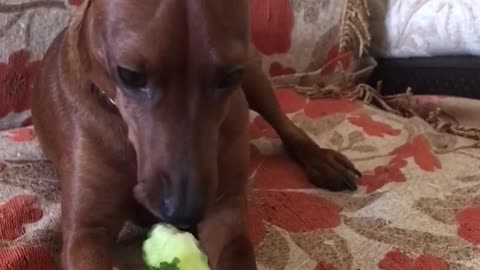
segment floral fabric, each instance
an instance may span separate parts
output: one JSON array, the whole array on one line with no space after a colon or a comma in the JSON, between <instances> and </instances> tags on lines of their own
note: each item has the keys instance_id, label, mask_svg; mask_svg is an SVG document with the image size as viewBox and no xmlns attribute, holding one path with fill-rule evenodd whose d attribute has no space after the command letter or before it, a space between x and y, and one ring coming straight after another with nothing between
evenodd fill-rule
<instances>
[{"instance_id":1,"label":"floral fabric","mask_svg":"<svg viewBox=\"0 0 480 270\"><path fill-rule=\"evenodd\" d=\"M277 136L261 117L252 112L250 129L251 149L249 196L249 233L256 247L259 269L284 270L353 270L425 270L475 270L480 268L480 176L477 171L480 166L480 151L475 142L464 138L438 133L420 118L407 119L355 102L344 100L308 100L288 89L276 91L283 109L296 124L305 130L319 145L340 151L349 157L364 174L359 180L360 189L354 193L332 193L317 189L308 182L302 169L285 155ZM59 231L60 207L58 182L49 162L43 158L33 128L27 127L0 133L0 216L0 269L54 269L59 253ZM121 238L141 240L143 235L127 230ZM122 241L121 250L131 248L132 241ZM131 264L141 258L130 253Z\"/></svg>"}]
</instances>

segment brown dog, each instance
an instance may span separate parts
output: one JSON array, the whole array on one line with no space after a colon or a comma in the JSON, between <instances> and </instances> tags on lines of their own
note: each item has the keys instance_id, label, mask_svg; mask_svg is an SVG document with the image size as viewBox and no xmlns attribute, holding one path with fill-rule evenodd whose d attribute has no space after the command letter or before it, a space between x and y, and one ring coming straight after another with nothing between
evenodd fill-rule
<instances>
[{"instance_id":1,"label":"brown dog","mask_svg":"<svg viewBox=\"0 0 480 270\"><path fill-rule=\"evenodd\" d=\"M256 270L253 249L247 237L245 222L245 189L248 167L248 107L262 115L279 134L291 156L303 166L313 182L319 186L332 190L355 189L356 168L343 156L331 150L321 149L280 111L269 82L262 72L249 40L247 0L117 0L90 0L83 6L83 11L73 17L68 27L55 40L45 56L33 93L33 119L42 147L55 166L62 181L62 222L63 240L62 269L110 270L112 266L112 249L116 237L126 220L131 219L146 225L162 220L183 228L195 227L213 269L230 270Z\"/></svg>"}]
</instances>

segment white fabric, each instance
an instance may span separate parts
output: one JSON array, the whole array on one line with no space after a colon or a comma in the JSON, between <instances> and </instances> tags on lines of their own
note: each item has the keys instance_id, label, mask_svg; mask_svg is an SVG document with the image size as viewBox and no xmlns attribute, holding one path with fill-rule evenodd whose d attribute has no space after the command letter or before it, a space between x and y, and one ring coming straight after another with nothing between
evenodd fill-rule
<instances>
[{"instance_id":1,"label":"white fabric","mask_svg":"<svg viewBox=\"0 0 480 270\"><path fill-rule=\"evenodd\" d=\"M398 57L452 55L467 54L480 55L480 0L368 0L372 14L371 26L373 41L373 56Z\"/></svg>"}]
</instances>

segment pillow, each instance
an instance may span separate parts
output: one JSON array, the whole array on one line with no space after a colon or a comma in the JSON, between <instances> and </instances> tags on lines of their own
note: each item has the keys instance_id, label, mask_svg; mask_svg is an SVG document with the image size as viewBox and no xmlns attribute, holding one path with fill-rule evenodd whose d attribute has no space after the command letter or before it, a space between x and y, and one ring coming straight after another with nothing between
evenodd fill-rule
<instances>
[{"instance_id":1,"label":"pillow","mask_svg":"<svg viewBox=\"0 0 480 270\"><path fill-rule=\"evenodd\" d=\"M369 12L364 0L251 0L251 33L253 42L260 52L263 70L273 78L280 77L280 82L277 86L297 86L299 75L310 77L309 85L317 84L325 76L347 71L352 76L347 76L347 82L353 76L357 81L365 78L375 65L368 53L370 41L367 19ZM71 9L79 6L84 0L53 1L17 0L0 0L0 131L30 124L29 99L33 78L38 69L39 61L53 39L67 23Z\"/></svg>"},{"instance_id":2,"label":"pillow","mask_svg":"<svg viewBox=\"0 0 480 270\"><path fill-rule=\"evenodd\" d=\"M372 55L382 57L414 57L448 55L462 55L467 54L480 55L480 15L476 11L480 9L480 2L476 0L388 0L368 0L372 11L371 23L372 39Z\"/></svg>"}]
</instances>

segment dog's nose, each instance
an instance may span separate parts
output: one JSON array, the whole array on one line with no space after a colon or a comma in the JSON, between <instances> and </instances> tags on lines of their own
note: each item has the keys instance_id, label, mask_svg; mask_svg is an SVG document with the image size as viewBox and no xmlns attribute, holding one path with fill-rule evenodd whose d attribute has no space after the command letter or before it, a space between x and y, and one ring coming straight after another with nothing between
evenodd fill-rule
<instances>
[{"instance_id":1,"label":"dog's nose","mask_svg":"<svg viewBox=\"0 0 480 270\"><path fill-rule=\"evenodd\" d=\"M160 215L164 221L180 229L188 229L195 226L201 219L201 215L199 209L189 209L186 207L177 206L178 204L169 202L163 199L160 204Z\"/></svg>"},{"instance_id":2,"label":"dog's nose","mask_svg":"<svg viewBox=\"0 0 480 270\"><path fill-rule=\"evenodd\" d=\"M158 210L162 219L171 224L178 227L183 227L183 229L196 225L200 220L202 218L206 202L206 198L202 194L202 192L199 186L200 180L198 179L186 179L185 177L169 178L169 181L164 186Z\"/></svg>"},{"instance_id":3,"label":"dog's nose","mask_svg":"<svg viewBox=\"0 0 480 270\"><path fill-rule=\"evenodd\" d=\"M164 174L159 177L145 177L141 179L134 190L135 197L143 206L155 216L161 220L181 229L188 229L198 224L204 216L205 213L211 200L212 188L206 177L200 177L193 173Z\"/></svg>"},{"instance_id":4,"label":"dog's nose","mask_svg":"<svg viewBox=\"0 0 480 270\"><path fill-rule=\"evenodd\" d=\"M181 198L176 198L173 196L169 196L171 197L161 200L159 210L161 218L166 222L180 229L187 230L195 227L202 217L202 213L201 204L197 203L192 204L188 203L188 199L183 201Z\"/></svg>"}]
</instances>

